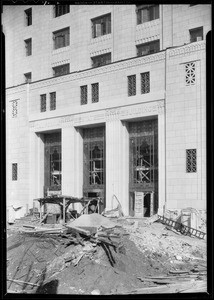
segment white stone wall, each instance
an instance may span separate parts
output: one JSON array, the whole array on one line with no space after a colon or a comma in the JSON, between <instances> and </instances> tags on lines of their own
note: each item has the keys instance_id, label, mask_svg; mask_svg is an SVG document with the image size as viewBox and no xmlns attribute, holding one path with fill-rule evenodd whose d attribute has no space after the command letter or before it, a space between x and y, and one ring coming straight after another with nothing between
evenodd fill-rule
<instances>
[{"instance_id":1,"label":"white stone wall","mask_svg":"<svg viewBox=\"0 0 214 300\"><path fill-rule=\"evenodd\" d=\"M205 139L206 125L206 89L205 80L206 76L205 69L205 47L204 42L198 42L197 46L191 45L175 50L171 50L167 51L166 96L166 169L167 208L179 208L192 207L198 209L206 209L206 193L205 189L206 173L206 143ZM186 173L186 149L197 149L197 173ZM196 81L194 85L187 86L185 79L185 64L194 61L196 66Z\"/></svg>"}]
</instances>

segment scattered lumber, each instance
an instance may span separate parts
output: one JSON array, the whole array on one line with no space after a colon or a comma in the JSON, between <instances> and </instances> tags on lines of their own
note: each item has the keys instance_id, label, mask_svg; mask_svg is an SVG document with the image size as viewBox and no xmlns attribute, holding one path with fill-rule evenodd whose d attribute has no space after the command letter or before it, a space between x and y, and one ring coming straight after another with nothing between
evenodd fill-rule
<instances>
[{"instance_id":1,"label":"scattered lumber","mask_svg":"<svg viewBox=\"0 0 214 300\"><path fill-rule=\"evenodd\" d=\"M34 283L28 282L23 281L14 279L7 278L7 281L9 281L17 283L21 283L34 286L39 286L39 285Z\"/></svg>"},{"instance_id":2,"label":"scattered lumber","mask_svg":"<svg viewBox=\"0 0 214 300\"><path fill-rule=\"evenodd\" d=\"M73 233L71 232L75 233L79 233L82 234L86 236L91 236L90 230L89 232L88 230L75 226L68 225L70 226L66 228L68 228L68 233Z\"/></svg>"}]
</instances>

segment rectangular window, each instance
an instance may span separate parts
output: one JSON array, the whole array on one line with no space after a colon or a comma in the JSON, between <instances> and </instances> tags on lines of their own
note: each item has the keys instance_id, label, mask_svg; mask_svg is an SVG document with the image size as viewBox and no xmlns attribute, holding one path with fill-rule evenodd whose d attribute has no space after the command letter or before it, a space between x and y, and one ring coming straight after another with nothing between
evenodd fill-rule
<instances>
[{"instance_id":1,"label":"rectangular window","mask_svg":"<svg viewBox=\"0 0 214 300\"><path fill-rule=\"evenodd\" d=\"M137 16L137 24L140 24L154 20L159 18L159 5L137 5L137 10L136 8Z\"/></svg>"},{"instance_id":2,"label":"rectangular window","mask_svg":"<svg viewBox=\"0 0 214 300\"><path fill-rule=\"evenodd\" d=\"M150 73L148 72L144 72L146 73L141 73L141 94L149 93L150 91Z\"/></svg>"},{"instance_id":3,"label":"rectangular window","mask_svg":"<svg viewBox=\"0 0 214 300\"><path fill-rule=\"evenodd\" d=\"M136 95L136 75L132 75L128 76L128 96L132 96Z\"/></svg>"},{"instance_id":4,"label":"rectangular window","mask_svg":"<svg viewBox=\"0 0 214 300\"><path fill-rule=\"evenodd\" d=\"M91 20L92 22L92 37L94 38L108 34L112 33L111 32L111 14L108 14Z\"/></svg>"},{"instance_id":5,"label":"rectangular window","mask_svg":"<svg viewBox=\"0 0 214 300\"><path fill-rule=\"evenodd\" d=\"M192 173L197 172L197 149L187 149L186 152L186 172L188 173Z\"/></svg>"},{"instance_id":6,"label":"rectangular window","mask_svg":"<svg viewBox=\"0 0 214 300\"><path fill-rule=\"evenodd\" d=\"M33 55L32 54L32 39L31 38L26 40L25 41L26 55L27 56Z\"/></svg>"},{"instance_id":7,"label":"rectangular window","mask_svg":"<svg viewBox=\"0 0 214 300\"><path fill-rule=\"evenodd\" d=\"M187 86L194 85L195 85L196 81L196 66L195 62L189 62L184 65L185 67L185 78L186 84Z\"/></svg>"},{"instance_id":8,"label":"rectangular window","mask_svg":"<svg viewBox=\"0 0 214 300\"><path fill-rule=\"evenodd\" d=\"M190 42L192 42L190 43L199 41L203 40L203 27L198 27L200 28L197 28L189 30L190 36Z\"/></svg>"},{"instance_id":9,"label":"rectangular window","mask_svg":"<svg viewBox=\"0 0 214 300\"><path fill-rule=\"evenodd\" d=\"M12 179L13 181L17 181L18 177L18 164L16 163L12 163Z\"/></svg>"},{"instance_id":10,"label":"rectangular window","mask_svg":"<svg viewBox=\"0 0 214 300\"><path fill-rule=\"evenodd\" d=\"M82 105L87 104L87 85L83 85L85 86L81 86L80 89L81 104Z\"/></svg>"},{"instance_id":11,"label":"rectangular window","mask_svg":"<svg viewBox=\"0 0 214 300\"><path fill-rule=\"evenodd\" d=\"M91 85L92 99L92 103L93 103L99 102L99 83L95 83Z\"/></svg>"},{"instance_id":12,"label":"rectangular window","mask_svg":"<svg viewBox=\"0 0 214 300\"><path fill-rule=\"evenodd\" d=\"M56 92L51 92L50 95L50 110L56 110Z\"/></svg>"},{"instance_id":13,"label":"rectangular window","mask_svg":"<svg viewBox=\"0 0 214 300\"><path fill-rule=\"evenodd\" d=\"M46 110L46 94L42 94L41 96L40 94L40 110L41 112L45 112Z\"/></svg>"},{"instance_id":14,"label":"rectangular window","mask_svg":"<svg viewBox=\"0 0 214 300\"><path fill-rule=\"evenodd\" d=\"M25 79L25 83L30 83L31 81L31 72L27 73L24 74Z\"/></svg>"},{"instance_id":15,"label":"rectangular window","mask_svg":"<svg viewBox=\"0 0 214 300\"><path fill-rule=\"evenodd\" d=\"M92 62L92 67L96 67L105 65L111 63L111 53L107 53L102 55L96 56L91 58Z\"/></svg>"},{"instance_id":16,"label":"rectangular window","mask_svg":"<svg viewBox=\"0 0 214 300\"><path fill-rule=\"evenodd\" d=\"M53 75L54 77L64 75L69 74L70 70L70 65L68 64L64 64L66 65L61 65L53 68Z\"/></svg>"},{"instance_id":17,"label":"rectangular window","mask_svg":"<svg viewBox=\"0 0 214 300\"><path fill-rule=\"evenodd\" d=\"M18 114L18 101L16 100L14 100L10 103L12 103L12 118L16 118Z\"/></svg>"},{"instance_id":18,"label":"rectangular window","mask_svg":"<svg viewBox=\"0 0 214 300\"><path fill-rule=\"evenodd\" d=\"M26 26L28 26L32 25L32 8L30 8L24 11L25 13Z\"/></svg>"},{"instance_id":19,"label":"rectangular window","mask_svg":"<svg viewBox=\"0 0 214 300\"><path fill-rule=\"evenodd\" d=\"M69 27L67 28L66 28L59 30L55 32L53 32L54 48L55 49L61 48L64 47L69 46L70 42L70 31Z\"/></svg>"},{"instance_id":20,"label":"rectangular window","mask_svg":"<svg viewBox=\"0 0 214 300\"><path fill-rule=\"evenodd\" d=\"M62 15L66 14L70 12L70 6L68 5L56 5L54 6L55 12L55 17L58 17Z\"/></svg>"},{"instance_id":21,"label":"rectangular window","mask_svg":"<svg viewBox=\"0 0 214 300\"><path fill-rule=\"evenodd\" d=\"M159 51L160 51L160 41L158 40L155 41L143 44L137 46L137 56L141 56L155 53Z\"/></svg>"}]
</instances>

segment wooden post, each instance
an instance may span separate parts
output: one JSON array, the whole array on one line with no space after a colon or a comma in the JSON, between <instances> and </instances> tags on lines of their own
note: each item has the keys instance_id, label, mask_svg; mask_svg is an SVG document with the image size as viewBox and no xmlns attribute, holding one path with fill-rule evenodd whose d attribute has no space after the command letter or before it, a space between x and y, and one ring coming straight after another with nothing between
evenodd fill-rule
<instances>
[{"instance_id":1,"label":"wooden post","mask_svg":"<svg viewBox=\"0 0 214 300\"><path fill-rule=\"evenodd\" d=\"M151 192L150 195L150 218L154 213L154 192Z\"/></svg>"},{"instance_id":2,"label":"wooden post","mask_svg":"<svg viewBox=\"0 0 214 300\"><path fill-rule=\"evenodd\" d=\"M63 197L63 224L65 224L65 197Z\"/></svg>"},{"instance_id":3,"label":"wooden post","mask_svg":"<svg viewBox=\"0 0 214 300\"><path fill-rule=\"evenodd\" d=\"M38 201L40 202L40 222L41 224L42 216L42 200Z\"/></svg>"}]
</instances>

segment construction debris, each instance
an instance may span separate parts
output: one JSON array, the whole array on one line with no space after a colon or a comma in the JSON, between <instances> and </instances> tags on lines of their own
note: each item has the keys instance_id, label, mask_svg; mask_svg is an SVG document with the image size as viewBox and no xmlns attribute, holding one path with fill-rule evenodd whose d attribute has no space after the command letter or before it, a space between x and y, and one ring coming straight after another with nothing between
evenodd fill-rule
<instances>
[{"instance_id":1,"label":"construction debris","mask_svg":"<svg viewBox=\"0 0 214 300\"><path fill-rule=\"evenodd\" d=\"M178 235L173 231L166 231L166 225L158 222L159 218L156 214L150 218L144 219L130 220L123 217L111 219L96 213L82 215L76 219L70 220L65 226L58 224L42 224L34 219L26 218L8 228L7 251L7 263L8 290L23 293L92 294L90 295L111 294L178 293L195 291L206 291L206 244L204 239L194 239L182 234Z\"/></svg>"}]
</instances>

